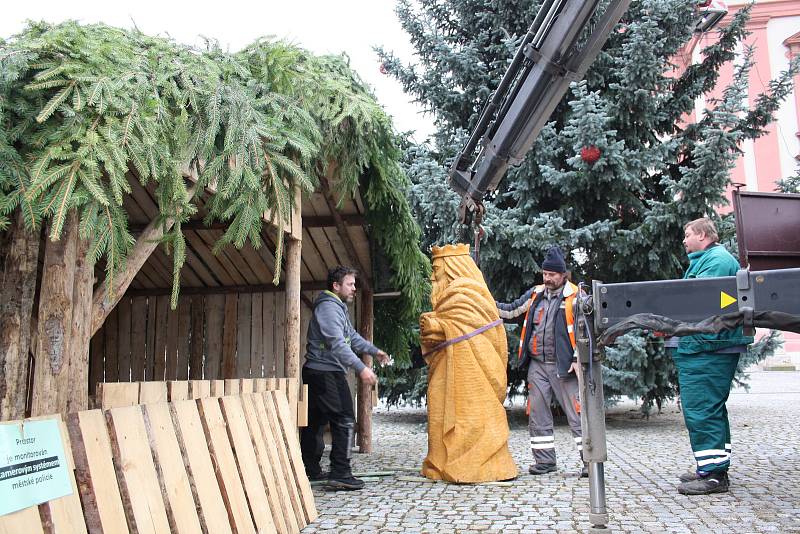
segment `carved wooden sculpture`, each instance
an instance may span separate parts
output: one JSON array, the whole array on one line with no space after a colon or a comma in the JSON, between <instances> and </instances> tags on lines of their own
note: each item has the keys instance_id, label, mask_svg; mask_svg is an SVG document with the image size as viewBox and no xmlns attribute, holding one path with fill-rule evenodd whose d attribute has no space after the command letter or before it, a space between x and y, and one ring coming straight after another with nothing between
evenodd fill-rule
<instances>
[{"instance_id":1,"label":"carved wooden sculpture","mask_svg":"<svg viewBox=\"0 0 800 534\"><path fill-rule=\"evenodd\" d=\"M432 312L423 314L419 320L423 352L429 367L428 402L429 449L421 473L428 478L456 482L482 482L511 479L517 476L517 469L508 448L509 429L503 404L506 394L507 341L494 301L479 270L469 254L469 245L450 245L433 248ZM474 332L488 326L481 334ZM440 346L461 338L457 342Z\"/></svg>"}]
</instances>

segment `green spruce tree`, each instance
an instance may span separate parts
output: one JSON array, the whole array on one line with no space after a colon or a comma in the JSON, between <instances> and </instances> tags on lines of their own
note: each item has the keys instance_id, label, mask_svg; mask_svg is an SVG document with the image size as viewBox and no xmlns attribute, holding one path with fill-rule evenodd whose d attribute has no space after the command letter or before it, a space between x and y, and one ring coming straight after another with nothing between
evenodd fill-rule
<instances>
[{"instance_id":1,"label":"green spruce tree","mask_svg":"<svg viewBox=\"0 0 800 534\"><path fill-rule=\"evenodd\" d=\"M716 209L725 204L725 190L742 141L759 137L790 90L794 68L781 74L751 108L746 103L752 51L747 49L735 68L735 76L716 101L709 94L718 84L720 68L735 59L737 46L743 41L749 8L743 9L719 32L719 41L703 50L703 60L676 77L671 61L692 38L696 4L682 0L635 0L582 82L573 84L521 166L510 171L497 191L486 200L485 237L481 250L481 268L497 300L512 300L536 282L544 249L556 243L569 252L574 281L614 282L679 278L687 263L681 243L683 222L705 215L716 217ZM538 1L441 0L421 3L399 0L398 16L416 50L417 62L409 65L389 51L378 50L385 70L401 82L407 92L432 113L437 128L432 146L412 146L407 152L406 169L413 183L408 195L424 234L424 245L451 242L464 235L455 215L459 200L449 189L445 170L466 139L538 10ZM643 399L645 408L675 395L677 382L673 366L660 341L637 333L622 337L607 353L607 395L626 395ZM711 108L692 125L682 122L699 96L705 96ZM597 151L600 159L581 157Z\"/></svg>"}]
</instances>

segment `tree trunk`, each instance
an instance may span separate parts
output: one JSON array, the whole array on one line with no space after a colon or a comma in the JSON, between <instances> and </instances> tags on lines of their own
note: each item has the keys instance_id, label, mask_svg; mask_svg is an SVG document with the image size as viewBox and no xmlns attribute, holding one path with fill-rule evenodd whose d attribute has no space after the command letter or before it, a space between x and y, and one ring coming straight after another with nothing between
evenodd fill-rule
<instances>
[{"instance_id":1,"label":"tree trunk","mask_svg":"<svg viewBox=\"0 0 800 534\"><path fill-rule=\"evenodd\" d=\"M300 348L300 336L301 272L301 259L302 241L291 238L286 238L285 288L285 314L286 318L284 329L284 367L286 377L295 378L300 382L299 358ZM296 406L299 390L291 388L288 393L290 406ZM297 414L293 413L295 420Z\"/></svg>"},{"instance_id":2,"label":"tree trunk","mask_svg":"<svg viewBox=\"0 0 800 534\"><path fill-rule=\"evenodd\" d=\"M39 233L30 232L25 227L21 212L18 210L14 216L12 225L4 235L0 237L0 265L3 269L0 273L0 421L20 419L25 417L28 375L28 355L30 348L31 318L35 291L40 238Z\"/></svg>"},{"instance_id":3,"label":"tree trunk","mask_svg":"<svg viewBox=\"0 0 800 534\"><path fill-rule=\"evenodd\" d=\"M373 387L359 380L358 403L357 408L358 430L357 442L360 453L372 453L372 407ZM361 293L361 309L360 332L361 336L371 342L373 338L373 295L371 291L366 290ZM362 360L366 366L372 368L374 359L368 354L361 354Z\"/></svg>"},{"instance_id":4,"label":"tree trunk","mask_svg":"<svg viewBox=\"0 0 800 534\"><path fill-rule=\"evenodd\" d=\"M90 330L90 324L94 279L94 267L89 260L88 255L90 242L77 237L77 245L73 291L73 303L69 371L71 385L68 392L67 408L70 413L88 409L89 373L89 347L91 339Z\"/></svg>"},{"instance_id":5,"label":"tree trunk","mask_svg":"<svg viewBox=\"0 0 800 534\"><path fill-rule=\"evenodd\" d=\"M42 279L39 301L37 346L34 355L35 362L32 404L32 416L44 415L56 413L66 414L70 382L69 361L70 357L73 320L73 299L77 242L77 216L73 211L69 216L61 238L57 241L47 240L45 251Z\"/></svg>"}]
</instances>

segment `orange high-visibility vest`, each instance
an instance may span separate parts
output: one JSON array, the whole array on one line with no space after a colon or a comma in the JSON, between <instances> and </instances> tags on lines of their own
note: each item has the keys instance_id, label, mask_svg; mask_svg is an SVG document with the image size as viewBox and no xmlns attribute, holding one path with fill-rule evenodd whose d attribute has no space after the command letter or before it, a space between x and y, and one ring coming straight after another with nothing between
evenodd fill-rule
<instances>
[{"instance_id":1,"label":"orange high-visibility vest","mask_svg":"<svg viewBox=\"0 0 800 534\"><path fill-rule=\"evenodd\" d=\"M578 287L567 280L564 290L568 287L572 290L571 294L565 297L564 301L565 315L568 336L573 349L575 348L576 343L574 329L574 300L578 293ZM520 345L518 351L518 359L522 358L524 348L526 333L531 312L536 308L537 300L545 290L544 285L537 285L532 295L530 306L526 313L520 337ZM534 345L537 342L534 336Z\"/></svg>"}]
</instances>

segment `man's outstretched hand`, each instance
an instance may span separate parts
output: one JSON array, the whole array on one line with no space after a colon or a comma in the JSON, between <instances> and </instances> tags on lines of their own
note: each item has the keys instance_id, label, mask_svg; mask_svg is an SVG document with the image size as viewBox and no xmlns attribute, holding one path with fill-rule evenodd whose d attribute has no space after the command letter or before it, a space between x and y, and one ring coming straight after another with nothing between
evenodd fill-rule
<instances>
[{"instance_id":1,"label":"man's outstretched hand","mask_svg":"<svg viewBox=\"0 0 800 534\"><path fill-rule=\"evenodd\" d=\"M368 385L375 385L377 382L377 377L373 371L369 367L365 367L359 374L361 380Z\"/></svg>"},{"instance_id":2,"label":"man's outstretched hand","mask_svg":"<svg viewBox=\"0 0 800 534\"><path fill-rule=\"evenodd\" d=\"M382 366L387 364L390 362L391 358L387 353L381 350L379 350L375 356L378 361Z\"/></svg>"}]
</instances>

